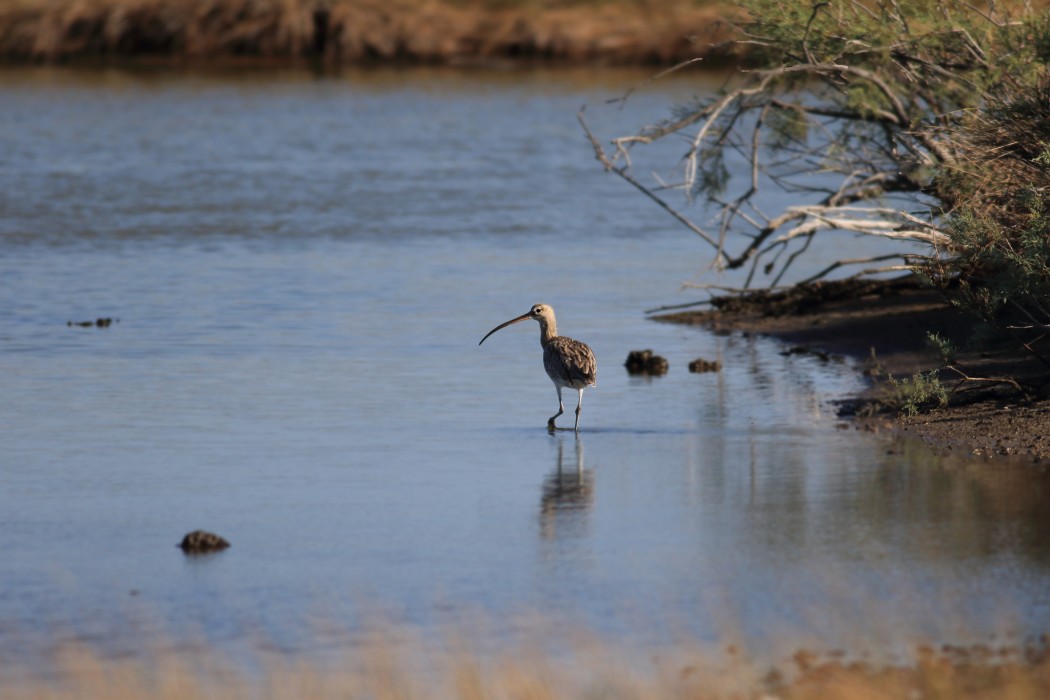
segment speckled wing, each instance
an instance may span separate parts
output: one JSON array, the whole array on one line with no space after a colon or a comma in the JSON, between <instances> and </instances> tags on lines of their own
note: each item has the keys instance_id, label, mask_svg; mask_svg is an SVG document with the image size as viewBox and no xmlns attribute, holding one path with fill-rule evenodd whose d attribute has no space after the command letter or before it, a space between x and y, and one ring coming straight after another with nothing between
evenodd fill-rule
<instances>
[{"instance_id":1,"label":"speckled wing","mask_svg":"<svg viewBox=\"0 0 1050 700\"><path fill-rule=\"evenodd\" d=\"M544 350L544 367L551 380L562 386L578 389L588 386L596 385L596 362L593 352L585 343L563 336L557 336L549 341Z\"/></svg>"}]
</instances>

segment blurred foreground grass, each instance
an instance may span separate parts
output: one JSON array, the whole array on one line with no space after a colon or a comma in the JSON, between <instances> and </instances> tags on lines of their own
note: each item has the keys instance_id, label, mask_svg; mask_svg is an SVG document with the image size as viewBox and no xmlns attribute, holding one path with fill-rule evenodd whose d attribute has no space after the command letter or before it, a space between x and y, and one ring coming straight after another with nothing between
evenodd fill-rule
<instances>
[{"instance_id":1,"label":"blurred foreground grass","mask_svg":"<svg viewBox=\"0 0 1050 700\"><path fill-rule=\"evenodd\" d=\"M727 700L732 699L837 700L907 699L955 700L963 698L1006 700L1044 700L1050 696L1050 665L1045 642L1037 647L998 649L984 647L917 649L910 659L889 664L850 660L840 652L823 656L799 650L782 669L765 668L732 646L716 650L687 646L650 653L625 652L601 641L572 642L564 655L541 651L535 646L496 653L471 651L468 644L451 643L436 647L378 637L321 664L273 656L249 672L207 649L146 651L132 658L109 658L84 647L70 646L57 653L43 671L9 675L10 667L0 674L0 696L8 700L126 700L146 698L161 700L260 698L407 700L422 698L553 700L604 698Z\"/></svg>"},{"instance_id":2,"label":"blurred foreground grass","mask_svg":"<svg viewBox=\"0 0 1050 700\"><path fill-rule=\"evenodd\" d=\"M197 60L264 58L273 60L310 59L332 64L386 61L449 63L514 59L633 64L672 62L704 53L709 42L725 35L717 20L722 6L709 0L667 0L657 3L625 0L0 0L0 59L55 62L80 58L158 57Z\"/></svg>"}]
</instances>

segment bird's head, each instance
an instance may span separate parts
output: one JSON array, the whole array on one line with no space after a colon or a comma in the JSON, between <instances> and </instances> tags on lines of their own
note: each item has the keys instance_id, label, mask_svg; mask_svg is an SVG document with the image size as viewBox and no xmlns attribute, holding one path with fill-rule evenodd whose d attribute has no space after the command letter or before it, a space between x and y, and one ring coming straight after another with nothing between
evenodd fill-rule
<instances>
[{"instance_id":1,"label":"bird's head","mask_svg":"<svg viewBox=\"0 0 1050 700\"><path fill-rule=\"evenodd\" d=\"M542 318L549 318L553 315L553 311L551 307L542 303L536 303L531 309L528 316L536 320L540 320Z\"/></svg>"},{"instance_id":2,"label":"bird's head","mask_svg":"<svg viewBox=\"0 0 1050 700\"><path fill-rule=\"evenodd\" d=\"M503 323L493 329L483 337L479 344L480 345L490 336L497 331L510 325L530 319L535 320L543 324L547 324L552 322L554 317L553 309L548 305L541 303L534 304L529 312L518 317Z\"/></svg>"}]
</instances>

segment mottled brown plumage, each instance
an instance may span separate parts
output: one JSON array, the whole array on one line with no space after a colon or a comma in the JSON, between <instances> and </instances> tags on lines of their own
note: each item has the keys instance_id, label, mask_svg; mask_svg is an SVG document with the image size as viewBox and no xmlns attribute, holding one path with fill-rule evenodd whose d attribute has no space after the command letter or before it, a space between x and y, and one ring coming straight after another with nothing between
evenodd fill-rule
<instances>
[{"instance_id":1,"label":"mottled brown plumage","mask_svg":"<svg viewBox=\"0 0 1050 700\"><path fill-rule=\"evenodd\" d=\"M552 308L545 304L535 304L528 313L499 325L488 333L479 343L479 345L492 334L509 325L529 319L536 320L540 325L544 367L547 374L556 387L559 403L559 411L548 420L548 428L552 430L556 428L554 421L564 412L562 397L562 388L571 388L577 390L579 398L576 410L576 418L574 430L578 431L583 389L589 386L596 386L596 362L593 352L585 343L566 337L558 335L555 315Z\"/></svg>"}]
</instances>

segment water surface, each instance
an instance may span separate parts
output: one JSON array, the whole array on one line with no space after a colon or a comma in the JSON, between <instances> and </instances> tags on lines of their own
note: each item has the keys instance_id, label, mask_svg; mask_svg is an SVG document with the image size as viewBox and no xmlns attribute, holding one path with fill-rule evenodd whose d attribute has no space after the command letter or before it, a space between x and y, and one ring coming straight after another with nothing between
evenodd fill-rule
<instances>
[{"instance_id":1,"label":"water surface","mask_svg":"<svg viewBox=\"0 0 1050 700\"><path fill-rule=\"evenodd\" d=\"M478 614L497 638L533 614L651 645L687 636L717 640L729 626L757 644L786 630L832 645L861 636L874 647L918 638L981 641L996 633L1022 639L1045 630L1050 610L1050 527L1045 480L1030 471L948 459L838 424L831 401L860 387L849 363L787 354L774 342L652 322L642 309L691 299L678 285L702 273L707 255L697 240L596 165L574 115L585 102L596 126L611 131L658 119L673 101L713 87L714 80L668 81L617 108L596 109L640 77L628 74L380 72L318 78L303 74L187 74L19 69L0 75L0 376L4 376L0 420L0 652L40 649L72 636L121 649L154 632L233 648L262 639L306 655L330 644L317 622L351 632L374 611L422 629L437 629ZM556 404L533 324L517 324L476 345L485 332L539 301L555 306L561 332L589 342L599 359L598 387L586 392L580 435L544 430ZM186 558L173 545L196 527L221 533L234 547L213 557ZM621 368L628 351L648 346L670 359L666 378L631 378ZM696 356L721 361L722 372L694 375L684 368ZM100 316L120 319L107 329L66 325ZM818 250L813 267L840 253Z\"/></svg>"}]
</instances>

